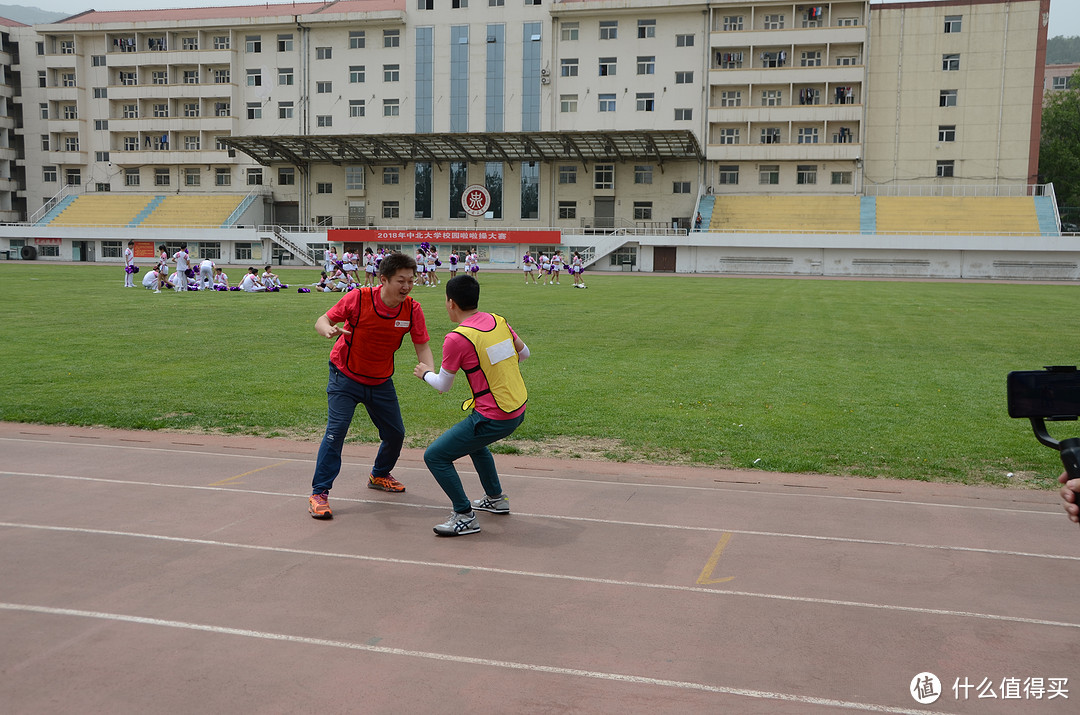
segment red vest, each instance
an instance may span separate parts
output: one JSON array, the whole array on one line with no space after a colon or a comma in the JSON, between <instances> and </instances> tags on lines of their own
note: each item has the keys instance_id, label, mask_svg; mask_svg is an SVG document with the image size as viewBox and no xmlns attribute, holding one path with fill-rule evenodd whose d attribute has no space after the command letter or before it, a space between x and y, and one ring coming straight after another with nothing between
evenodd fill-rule
<instances>
[{"instance_id":1,"label":"red vest","mask_svg":"<svg viewBox=\"0 0 1080 715\"><path fill-rule=\"evenodd\" d=\"M348 376L366 384L376 384L390 378L394 372L394 354L401 345L406 334L410 332L414 302L408 295L389 317L377 313L374 306L373 287L364 287L357 290L359 310L347 319L347 328L351 334L340 336L333 347L330 358L332 362Z\"/></svg>"}]
</instances>

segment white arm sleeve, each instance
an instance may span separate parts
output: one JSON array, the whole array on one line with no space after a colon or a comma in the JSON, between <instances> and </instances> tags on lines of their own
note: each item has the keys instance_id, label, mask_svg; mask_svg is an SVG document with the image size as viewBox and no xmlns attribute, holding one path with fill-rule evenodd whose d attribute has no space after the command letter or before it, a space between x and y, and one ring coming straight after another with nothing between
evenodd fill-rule
<instances>
[{"instance_id":1,"label":"white arm sleeve","mask_svg":"<svg viewBox=\"0 0 1080 715\"><path fill-rule=\"evenodd\" d=\"M425 381L439 392L444 393L450 389L454 381L456 373L449 372L444 368L441 367L439 373L428 371L424 376Z\"/></svg>"},{"instance_id":2,"label":"white arm sleeve","mask_svg":"<svg viewBox=\"0 0 1080 715\"><path fill-rule=\"evenodd\" d=\"M523 347L521 351L518 352L518 357L519 363L525 361L530 355L530 351L527 345L523 343Z\"/></svg>"}]
</instances>

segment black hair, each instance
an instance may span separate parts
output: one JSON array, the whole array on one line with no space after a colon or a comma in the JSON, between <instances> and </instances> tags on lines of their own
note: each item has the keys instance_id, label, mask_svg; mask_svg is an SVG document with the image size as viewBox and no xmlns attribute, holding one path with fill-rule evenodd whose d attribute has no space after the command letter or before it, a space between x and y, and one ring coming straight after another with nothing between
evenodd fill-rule
<instances>
[{"instance_id":1,"label":"black hair","mask_svg":"<svg viewBox=\"0 0 1080 715\"><path fill-rule=\"evenodd\" d=\"M467 275L460 275L449 280L446 285L446 296L456 304L461 310L473 310L477 308L480 294L480 284L474 277Z\"/></svg>"},{"instance_id":2,"label":"black hair","mask_svg":"<svg viewBox=\"0 0 1080 715\"><path fill-rule=\"evenodd\" d=\"M396 251L387 255L382 261L379 266L379 273L380 277L392 278L398 272L403 269L413 270L415 274L417 267L415 259L400 252Z\"/></svg>"},{"instance_id":3,"label":"black hair","mask_svg":"<svg viewBox=\"0 0 1080 715\"><path fill-rule=\"evenodd\" d=\"M270 271L272 267L271 265L267 265L266 267L265 265L265 271L269 272Z\"/></svg>"}]
</instances>

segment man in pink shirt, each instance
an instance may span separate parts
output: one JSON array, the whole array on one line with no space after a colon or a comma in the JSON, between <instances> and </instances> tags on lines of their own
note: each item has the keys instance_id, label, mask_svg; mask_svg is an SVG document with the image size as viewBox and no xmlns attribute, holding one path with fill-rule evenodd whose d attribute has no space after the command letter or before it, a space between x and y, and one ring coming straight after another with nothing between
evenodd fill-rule
<instances>
[{"instance_id":1,"label":"man in pink shirt","mask_svg":"<svg viewBox=\"0 0 1080 715\"><path fill-rule=\"evenodd\" d=\"M446 285L446 308L450 320L459 326L444 339L440 372L435 374L431 365L420 361L413 373L442 393L449 390L459 369L465 372L473 397L462 405L463 410L473 409L467 417L437 438L425 451L424 459L430 471L452 502L454 510L447 521L434 527L436 535L454 536L480 532L474 509L500 514L509 514L509 502L502 490L493 457L487 446L509 435L523 422L528 394L517 365L529 357L529 349L501 316L477 310L480 286L473 276L463 275L450 279ZM466 455L471 458L485 492L485 497L469 502L453 462Z\"/></svg>"}]
</instances>

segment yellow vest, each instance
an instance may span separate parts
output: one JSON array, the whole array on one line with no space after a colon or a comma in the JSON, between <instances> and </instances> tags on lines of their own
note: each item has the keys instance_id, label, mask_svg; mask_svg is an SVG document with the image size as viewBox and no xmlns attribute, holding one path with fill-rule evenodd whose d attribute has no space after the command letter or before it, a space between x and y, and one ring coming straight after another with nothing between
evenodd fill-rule
<instances>
[{"instance_id":1,"label":"yellow vest","mask_svg":"<svg viewBox=\"0 0 1080 715\"><path fill-rule=\"evenodd\" d=\"M453 331L468 339L473 346L480 364L474 368L464 370L468 374L481 370L488 384L488 389L480 392L474 392L473 397L463 403L462 410L469 410L474 404L477 397L490 393L501 410L509 415L526 404L527 391L519 370L517 353L514 344L514 338L504 318L495 314L491 314L495 321L494 328L486 332L473 327L459 326Z\"/></svg>"}]
</instances>

